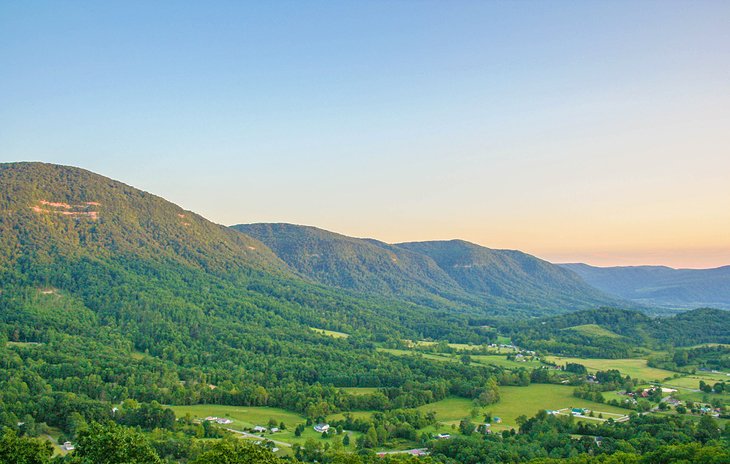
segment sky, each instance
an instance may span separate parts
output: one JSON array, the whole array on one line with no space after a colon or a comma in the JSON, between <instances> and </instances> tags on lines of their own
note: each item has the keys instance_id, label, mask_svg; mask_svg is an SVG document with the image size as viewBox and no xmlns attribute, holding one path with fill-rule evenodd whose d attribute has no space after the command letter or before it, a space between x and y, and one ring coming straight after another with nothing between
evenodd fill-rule
<instances>
[{"instance_id":1,"label":"sky","mask_svg":"<svg viewBox=\"0 0 730 464\"><path fill-rule=\"evenodd\" d=\"M716 1L292 1L241 2L126 1L0 2L0 162L35 160L82 167L154 193L219 223L284 222L312 225L346 234L392 242L461 238L493 248L519 249L555 262L585 262L601 266L651 264L704 269L730 263L730 2Z\"/></svg>"}]
</instances>

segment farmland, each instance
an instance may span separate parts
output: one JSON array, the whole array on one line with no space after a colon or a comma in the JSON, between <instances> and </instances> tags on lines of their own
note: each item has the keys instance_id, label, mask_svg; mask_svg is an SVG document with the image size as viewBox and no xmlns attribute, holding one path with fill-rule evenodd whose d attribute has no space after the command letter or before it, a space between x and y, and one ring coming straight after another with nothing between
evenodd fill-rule
<instances>
[{"instance_id":1,"label":"farmland","mask_svg":"<svg viewBox=\"0 0 730 464\"><path fill-rule=\"evenodd\" d=\"M192 406L171 406L177 416L184 417L187 413L194 419L202 419L211 416L230 419L234 422L224 427L236 430L250 429L256 426L266 426L271 418L279 424L283 422L287 429L274 433L267 433L260 435L265 438L292 444L297 443L303 444L307 438L321 439L321 434L315 431L310 427L306 427L300 437L295 436L294 431L297 425L307 422L303 416L283 409L271 407L247 407L216 405L196 405ZM351 432L353 439L361 434L355 432Z\"/></svg>"},{"instance_id":2,"label":"farmland","mask_svg":"<svg viewBox=\"0 0 730 464\"><path fill-rule=\"evenodd\" d=\"M634 378L649 381L662 380L673 377L675 373L671 371L649 367L646 360L641 358L621 359L572 358L568 357L547 356L546 360L561 365L568 363L576 363L584 365L590 371L617 369L624 375L628 375Z\"/></svg>"},{"instance_id":3,"label":"farmland","mask_svg":"<svg viewBox=\"0 0 730 464\"><path fill-rule=\"evenodd\" d=\"M621 336L599 325L595 324L585 324L583 325L569 327L562 330L571 330L587 336L599 336L613 338L621 338Z\"/></svg>"}]
</instances>

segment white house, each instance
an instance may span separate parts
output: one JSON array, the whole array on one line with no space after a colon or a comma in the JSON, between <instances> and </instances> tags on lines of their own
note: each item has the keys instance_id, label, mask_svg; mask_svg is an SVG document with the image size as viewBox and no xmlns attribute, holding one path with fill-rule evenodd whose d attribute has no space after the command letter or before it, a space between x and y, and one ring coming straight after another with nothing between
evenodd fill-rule
<instances>
[{"instance_id":1,"label":"white house","mask_svg":"<svg viewBox=\"0 0 730 464\"><path fill-rule=\"evenodd\" d=\"M71 442L67 441L62 445L62 448L66 451L71 451L75 449L75 447Z\"/></svg>"},{"instance_id":2,"label":"white house","mask_svg":"<svg viewBox=\"0 0 730 464\"><path fill-rule=\"evenodd\" d=\"M330 428L329 424L324 423L321 423L314 425L314 430L319 433L328 432Z\"/></svg>"},{"instance_id":3,"label":"white house","mask_svg":"<svg viewBox=\"0 0 730 464\"><path fill-rule=\"evenodd\" d=\"M267 431L267 428L262 426L255 426L253 429L253 431L259 433L263 433Z\"/></svg>"}]
</instances>

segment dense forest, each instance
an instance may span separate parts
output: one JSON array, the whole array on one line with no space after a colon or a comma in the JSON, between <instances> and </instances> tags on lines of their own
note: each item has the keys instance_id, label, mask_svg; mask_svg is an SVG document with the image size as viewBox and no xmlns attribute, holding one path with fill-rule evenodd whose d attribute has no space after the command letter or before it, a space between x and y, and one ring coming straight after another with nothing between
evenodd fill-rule
<instances>
[{"instance_id":1,"label":"dense forest","mask_svg":"<svg viewBox=\"0 0 730 464\"><path fill-rule=\"evenodd\" d=\"M382 295L430 306L445 307L464 312L530 316L551 314L622 302L589 286L572 272L530 255L514 250L494 250L459 240L414 243L388 244L376 240L353 238L316 228L289 224L242 224L232 227L265 243L284 261L303 275L314 281L370 295ZM622 301L624 305L635 306L627 301Z\"/></svg>"}]
</instances>

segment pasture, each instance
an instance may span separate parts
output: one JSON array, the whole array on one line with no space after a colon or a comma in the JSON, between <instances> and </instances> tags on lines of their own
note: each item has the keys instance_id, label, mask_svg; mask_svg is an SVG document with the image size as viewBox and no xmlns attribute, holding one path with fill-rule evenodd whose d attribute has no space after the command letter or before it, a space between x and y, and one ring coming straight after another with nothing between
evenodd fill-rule
<instances>
[{"instance_id":1,"label":"pasture","mask_svg":"<svg viewBox=\"0 0 730 464\"><path fill-rule=\"evenodd\" d=\"M574 387L561 385L541 384L532 384L527 387L505 386L500 388L500 402L488 406L484 409L491 412L493 416L499 416L503 420L502 424L492 424L498 429L517 427L516 418L522 415L531 417L541 410L555 410L567 408L586 408L600 412L612 413L622 415L629 414L629 410L578 398L573 396Z\"/></svg>"},{"instance_id":2,"label":"pasture","mask_svg":"<svg viewBox=\"0 0 730 464\"><path fill-rule=\"evenodd\" d=\"M508 369L513 369L529 367L530 368L536 368L542 366L541 362L532 360L520 361L507 359L507 357L503 355L471 355L472 362L479 364L502 367Z\"/></svg>"},{"instance_id":3,"label":"pasture","mask_svg":"<svg viewBox=\"0 0 730 464\"><path fill-rule=\"evenodd\" d=\"M292 444L297 443L303 444L308 438L321 439L321 435L310 426L306 428L300 437L295 436L294 431L297 425L306 422L305 418L299 414L279 408L267 407L227 406L223 405L194 405L190 406L170 406L178 417L183 417L189 413L193 419L202 419L209 416L231 419L233 423L222 426L235 430L244 430L258 425L266 427L270 419L274 419L278 424L283 421L287 429L274 433L257 434L265 438ZM350 432L353 441L362 434L358 432Z\"/></svg>"},{"instance_id":4,"label":"pasture","mask_svg":"<svg viewBox=\"0 0 730 464\"><path fill-rule=\"evenodd\" d=\"M576 363L584 365L590 371L617 369L624 375L628 375L636 379L640 379L651 382L656 381L662 381L675 375L675 372L649 367L646 360L641 358L619 359L576 358L568 357L546 356L545 359L558 365L564 365L567 363Z\"/></svg>"},{"instance_id":5,"label":"pasture","mask_svg":"<svg viewBox=\"0 0 730 464\"><path fill-rule=\"evenodd\" d=\"M494 354L492 355L470 355L472 364L502 367L508 369L512 369L528 367L533 368L543 365L538 361L517 361L507 359L507 354ZM398 356L421 356L426 359L444 362L461 362L462 353L455 354L443 353L429 353L412 350L408 350L384 348L378 348L378 351L389 353Z\"/></svg>"},{"instance_id":6,"label":"pasture","mask_svg":"<svg viewBox=\"0 0 730 464\"><path fill-rule=\"evenodd\" d=\"M341 387L340 390L342 390L349 394L354 395L365 395L375 393L380 389L373 387Z\"/></svg>"},{"instance_id":7,"label":"pasture","mask_svg":"<svg viewBox=\"0 0 730 464\"><path fill-rule=\"evenodd\" d=\"M599 412L608 413L604 415L604 419L620 417L629 414L630 410L577 398L572 395L574 387L561 385L539 384L533 384L527 387L504 386L500 388L500 402L479 408L479 414L471 420L476 423L483 422L484 413L490 412L493 417L501 417L502 423L492 423L493 430L517 428L516 418L522 415L531 417L541 410L556 410L576 407L594 410L597 417ZM448 431L451 425L457 425L461 419L469 417L474 407L473 401L468 399L452 397L441 401L418 407L422 412L435 411L437 420L447 427L428 428L424 431ZM598 420L586 418L582 420Z\"/></svg>"},{"instance_id":8,"label":"pasture","mask_svg":"<svg viewBox=\"0 0 730 464\"><path fill-rule=\"evenodd\" d=\"M322 335L329 336L335 338L345 338L349 337L349 334L341 332L312 327L310 327L310 331L311 330Z\"/></svg>"},{"instance_id":9,"label":"pasture","mask_svg":"<svg viewBox=\"0 0 730 464\"><path fill-rule=\"evenodd\" d=\"M571 330L585 336L596 336L612 338L621 338L621 336L599 325L595 324L585 324L562 329L565 330Z\"/></svg>"}]
</instances>

